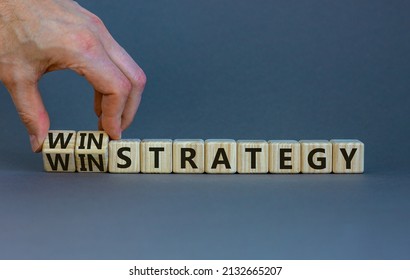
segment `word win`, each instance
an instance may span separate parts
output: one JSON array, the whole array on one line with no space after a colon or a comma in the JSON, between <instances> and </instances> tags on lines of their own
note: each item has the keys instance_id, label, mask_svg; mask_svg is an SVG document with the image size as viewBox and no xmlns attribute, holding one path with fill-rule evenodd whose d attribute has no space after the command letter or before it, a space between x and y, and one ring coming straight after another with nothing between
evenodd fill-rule
<instances>
[{"instance_id":1,"label":"word win","mask_svg":"<svg viewBox=\"0 0 410 280\"><path fill-rule=\"evenodd\" d=\"M240 140L236 141L227 139L195 140L144 139L110 140L107 134L102 131L50 131L43 145L43 155L44 169L49 172L98 172L127 173L247 173L364 173L364 144L358 140L303 140L299 141L289 140Z\"/></svg>"}]
</instances>

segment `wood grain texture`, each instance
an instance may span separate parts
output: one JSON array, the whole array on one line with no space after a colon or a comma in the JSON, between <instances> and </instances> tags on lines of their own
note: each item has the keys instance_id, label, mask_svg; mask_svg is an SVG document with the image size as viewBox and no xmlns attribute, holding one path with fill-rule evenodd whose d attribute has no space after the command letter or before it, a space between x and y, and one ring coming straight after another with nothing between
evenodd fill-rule
<instances>
[{"instance_id":1,"label":"wood grain texture","mask_svg":"<svg viewBox=\"0 0 410 280\"><path fill-rule=\"evenodd\" d=\"M75 149L76 165L78 172L107 172L108 168L108 148L109 136L105 132L101 131L78 131L77 133Z\"/></svg>"},{"instance_id":2,"label":"wood grain texture","mask_svg":"<svg viewBox=\"0 0 410 280\"><path fill-rule=\"evenodd\" d=\"M168 139L145 139L141 141L141 173L172 173L172 140Z\"/></svg>"},{"instance_id":3,"label":"wood grain texture","mask_svg":"<svg viewBox=\"0 0 410 280\"><path fill-rule=\"evenodd\" d=\"M204 141L199 139L177 139L173 141L173 173L204 173Z\"/></svg>"},{"instance_id":4,"label":"wood grain texture","mask_svg":"<svg viewBox=\"0 0 410 280\"><path fill-rule=\"evenodd\" d=\"M216 174L220 173L225 174L232 173L236 173L237 167L237 156L236 141L229 139L210 139L205 141L205 172L207 173Z\"/></svg>"},{"instance_id":5,"label":"wood grain texture","mask_svg":"<svg viewBox=\"0 0 410 280\"><path fill-rule=\"evenodd\" d=\"M110 173L140 173L140 139L123 139L121 140L113 140L109 142L109 162L108 169Z\"/></svg>"},{"instance_id":6,"label":"wood grain texture","mask_svg":"<svg viewBox=\"0 0 410 280\"><path fill-rule=\"evenodd\" d=\"M268 143L263 140L237 140L237 173L268 173Z\"/></svg>"},{"instance_id":7,"label":"wood grain texture","mask_svg":"<svg viewBox=\"0 0 410 280\"><path fill-rule=\"evenodd\" d=\"M50 130L43 144L42 152L43 160L44 170L48 172L76 172L75 151L76 131L64 130Z\"/></svg>"},{"instance_id":8,"label":"wood grain texture","mask_svg":"<svg viewBox=\"0 0 410 280\"><path fill-rule=\"evenodd\" d=\"M333 146L333 173L364 173L364 143L358 140L344 139L334 139L330 141Z\"/></svg>"},{"instance_id":9,"label":"wood grain texture","mask_svg":"<svg viewBox=\"0 0 410 280\"><path fill-rule=\"evenodd\" d=\"M286 173L291 173L293 174L300 173L301 168L301 164L300 157L301 159L300 142L293 140L268 140L269 150L269 172L281 174Z\"/></svg>"},{"instance_id":10,"label":"wood grain texture","mask_svg":"<svg viewBox=\"0 0 410 280\"><path fill-rule=\"evenodd\" d=\"M332 173L332 145L329 141L325 140L300 140L301 150L301 173Z\"/></svg>"}]
</instances>

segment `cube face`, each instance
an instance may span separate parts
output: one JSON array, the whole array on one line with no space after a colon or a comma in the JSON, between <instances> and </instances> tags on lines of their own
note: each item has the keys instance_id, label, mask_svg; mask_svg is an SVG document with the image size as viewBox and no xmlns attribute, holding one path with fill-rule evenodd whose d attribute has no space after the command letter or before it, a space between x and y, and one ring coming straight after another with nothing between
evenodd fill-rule
<instances>
[{"instance_id":1,"label":"cube face","mask_svg":"<svg viewBox=\"0 0 410 280\"><path fill-rule=\"evenodd\" d=\"M211 139L205 141L205 172L213 174L218 173L226 174L231 173L236 173L237 167L237 148L235 140L227 139L221 139L215 140Z\"/></svg>"},{"instance_id":2,"label":"cube face","mask_svg":"<svg viewBox=\"0 0 410 280\"><path fill-rule=\"evenodd\" d=\"M179 139L173 140L173 173L204 173L204 141L199 139L191 140L187 139L185 140Z\"/></svg>"},{"instance_id":3,"label":"cube face","mask_svg":"<svg viewBox=\"0 0 410 280\"><path fill-rule=\"evenodd\" d=\"M108 168L108 147L109 137L105 132L101 131L78 131L76 139L75 152L77 171L80 172L107 172Z\"/></svg>"},{"instance_id":4,"label":"cube face","mask_svg":"<svg viewBox=\"0 0 410 280\"><path fill-rule=\"evenodd\" d=\"M108 169L110 173L140 173L140 139L124 139L122 140L113 140L109 142L109 164Z\"/></svg>"},{"instance_id":5,"label":"cube face","mask_svg":"<svg viewBox=\"0 0 410 280\"><path fill-rule=\"evenodd\" d=\"M358 140L340 139L335 139L330 141L333 146L333 173L364 173L364 143Z\"/></svg>"},{"instance_id":6,"label":"cube face","mask_svg":"<svg viewBox=\"0 0 410 280\"><path fill-rule=\"evenodd\" d=\"M300 142L293 140L272 140L268 142L269 146L269 172L272 173L284 174L294 173L292 174L300 173L300 168L301 164L300 159L301 155L300 146Z\"/></svg>"},{"instance_id":7,"label":"cube face","mask_svg":"<svg viewBox=\"0 0 410 280\"><path fill-rule=\"evenodd\" d=\"M50 172L76 172L75 152L76 132L68 130L50 130L43 144L42 154L43 158L43 162L45 171Z\"/></svg>"},{"instance_id":8,"label":"cube face","mask_svg":"<svg viewBox=\"0 0 410 280\"><path fill-rule=\"evenodd\" d=\"M268 143L263 140L237 140L237 173L268 173Z\"/></svg>"},{"instance_id":9,"label":"cube face","mask_svg":"<svg viewBox=\"0 0 410 280\"><path fill-rule=\"evenodd\" d=\"M332 145L329 141L323 140L303 140L299 141L301 146L301 169L302 173L332 173Z\"/></svg>"},{"instance_id":10,"label":"cube face","mask_svg":"<svg viewBox=\"0 0 410 280\"><path fill-rule=\"evenodd\" d=\"M141 173L172 173L172 140L168 139L145 139L141 141Z\"/></svg>"}]
</instances>

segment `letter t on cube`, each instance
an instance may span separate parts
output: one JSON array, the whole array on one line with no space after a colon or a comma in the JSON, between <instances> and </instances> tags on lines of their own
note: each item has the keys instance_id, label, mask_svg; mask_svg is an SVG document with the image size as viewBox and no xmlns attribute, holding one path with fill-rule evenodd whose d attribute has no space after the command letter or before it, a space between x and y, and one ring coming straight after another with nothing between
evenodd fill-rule
<instances>
[{"instance_id":1,"label":"letter t on cube","mask_svg":"<svg viewBox=\"0 0 410 280\"><path fill-rule=\"evenodd\" d=\"M172 173L172 140L168 139L145 139L141 141L141 173Z\"/></svg>"},{"instance_id":2,"label":"letter t on cube","mask_svg":"<svg viewBox=\"0 0 410 280\"><path fill-rule=\"evenodd\" d=\"M268 143L263 140L237 140L237 169L238 173L268 173Z\"/></svg>"}]
</instances>

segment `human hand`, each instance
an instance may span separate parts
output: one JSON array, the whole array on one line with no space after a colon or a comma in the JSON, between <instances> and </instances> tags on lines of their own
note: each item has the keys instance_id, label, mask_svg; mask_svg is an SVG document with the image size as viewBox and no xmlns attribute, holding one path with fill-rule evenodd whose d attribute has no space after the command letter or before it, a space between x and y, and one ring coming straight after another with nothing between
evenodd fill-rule
<instances>
[{"instance_id":1,"label":"human hand","mask_svg":"<svg viewBox=\"0 0 410 280\"><path fill-rule=\"evenodd\" d=\"M94 88L94 109L99 119L98 123L99 129L105 130L112 139L120 139L122 131L130 125L138 108L146 81L145 75L143 71L123 48L114 40L99 18L71 0L0 0L0 79L9 91L21 119L28 131L33 151L39 152L49 129L50 121L38 88L38 80L47 72L69 68L86 78Z\"/></svg>"}]
</instances>

